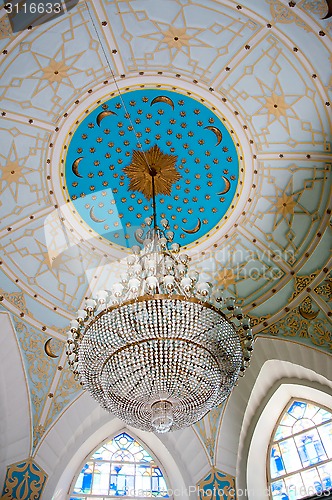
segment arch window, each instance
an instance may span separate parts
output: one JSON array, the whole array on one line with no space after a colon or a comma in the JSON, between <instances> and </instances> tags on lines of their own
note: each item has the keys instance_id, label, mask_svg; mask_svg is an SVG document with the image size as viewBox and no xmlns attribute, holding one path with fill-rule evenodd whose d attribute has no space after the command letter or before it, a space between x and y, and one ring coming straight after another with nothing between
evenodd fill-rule
<instances>
[{"instance_id":1,"label":"arch window","mask_svg":"<svg viewBox=\"0 0 332 500\"><path fill-rule=\"evenodd\" d=\"M127 433L123 432L105 443L93 453L81 469L69 500L87 500L91 498L98 500L121 497L132 498L169 498L168 491L163 472L150 453L134 438Z\"/></svg>"},{"instance_id":2,"label":"arch window","mask_svg":"<svg viewBox=\"0 0 332 500\"><path fill-rule=\"evenodd\" d=\"M269 489L273 500L294 500L321 493L332 489L332 413L328 409L307 401L292 400L288 405L278 421L269 450L268 471Z\"/></svg>"}]
</instances>

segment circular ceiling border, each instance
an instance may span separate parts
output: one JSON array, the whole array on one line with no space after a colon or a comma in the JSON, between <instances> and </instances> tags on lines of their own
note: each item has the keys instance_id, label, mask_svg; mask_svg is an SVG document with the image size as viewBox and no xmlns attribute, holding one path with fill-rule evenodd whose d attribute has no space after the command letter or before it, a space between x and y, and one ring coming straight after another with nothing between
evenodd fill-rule
<instances>
[{"instance_id":1,"label":"circular ceiling border","mask_svg":"<svg viewBox=\"0 0 332 500\"><path fill-rule=\"evenodd\" d=\"M127 92L132 90L147 89L168 90L192 97L212 110L228 129L238 150L239 168L239 177L238 186L232 204L218 224L204 236L189 245L182 247L192 254L204 252L220 244L220 240L232 230L235 224L245 212L246 205L250 200L250 193L254 176L257 172L255 165L256 158L253 141L248 138L246 124L241 123L239 114L232 109L226 98L220 97L211 91L198 85L171 77L150 75L129 77L121 81L120 92ZM106 81L98 86L96 90L90 89L78 100L71 107L63 116L50 140L47 164L50 165L47 177L49 184L49 191L54 205L61 213L61 217L66 231L71 233L71 238L86 243L92 242L93 248L116 258L122 258L127 249L105 239L88 226L79 216L68 195L65 182L65 158L71 138L84 117L110 98L118 95L117 85Z\"/></svg>"}]
</instances>

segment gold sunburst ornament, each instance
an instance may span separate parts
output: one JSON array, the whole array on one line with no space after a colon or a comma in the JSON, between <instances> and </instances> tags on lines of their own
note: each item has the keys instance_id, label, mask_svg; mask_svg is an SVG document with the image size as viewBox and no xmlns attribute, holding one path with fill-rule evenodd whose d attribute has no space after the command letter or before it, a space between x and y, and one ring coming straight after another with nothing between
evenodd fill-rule
<instances>
[{"instance_id":1,"label":"gold sunburst ornament","mask_svg":"<svg viewBox=\"0 0 332 500\"><path fill-rule=\"evenodd\" d=\"M155 145L145 152L136 150L133 151L131 163L126 167L123 170L130 180L129 190L134 191L139 191L149 200L153 197L153 193L151 179L152 175L154 178L154 185L155 195L161 194L170 196L172 185L182 177L176 168L177 156L167 154L163 153L157 145Z\"/></svg>"}]
</instances>

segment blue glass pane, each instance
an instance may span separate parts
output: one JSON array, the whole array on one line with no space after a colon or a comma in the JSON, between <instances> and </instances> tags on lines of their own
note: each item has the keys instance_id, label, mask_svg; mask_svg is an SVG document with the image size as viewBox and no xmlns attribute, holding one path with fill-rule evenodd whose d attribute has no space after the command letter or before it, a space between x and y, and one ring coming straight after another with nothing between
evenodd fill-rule
<instances>
[{"instance_id":1,"label":"blue glass pane","mask_svg":"<svg viewBox=\"0 0 332 500\"><path fill-rule=\"evenodd\" d=\"M315 427L315 423L310 419L302 418L295 422L295 423L293 426L293 432L294 434L310 428Z\"/></svg>"},{"instance_id":2,"label":"blue glass pane","mask_svg":"<svg viewBox=\"0 0 332 500\"><path fill-rule=\"evenodd\" d=\"M85 474L84 474L83 478L82 487L81 491L85 493L90 493L91 491L92 477L92 473L90 472Z\"/></svg>"},{"instance_id":3,"label":"blue glass pane","mask_svg":"<svg viewBox=\"0 0 332 500\"><path fill-rule=\"evenodd\" d=\"M114 438L114 440L117 444L120 449L125 449L129 447L134 440L132 437L125 433L122 433Z\"/></svg>"},{"instance_id":4,"label":"blue glass pane","mask_svg":"<svg viewBox=\"0 0 332 500\"><path fill-rule=\"evenodd\" d=\"M304 402L294 401L291 405L287 412L287 413L291 415L297 419L302 418L306 409L307 403Z\"/></svg>"},{"instance_id":5,"label":"blue glass pane","mask_svg":"<svg viewBox=\"0 0 332 500\"><path fill-rule=\"evenodd\" d=\"M286 495L286 490L285 486L284 481L280 480L279 481L273 482L271 483L271 487L272 499L275 500L289 500L289 498L287 494Z\"/></svg>"},{"instance_id":6,"label":"blue glass pane","mask_svg":"<svg viewBox=\"0 0 332 500\"><path fill-rule=\"evenodd\" d=\"M318 425L321 423L332 419L332 414L326 410L324 409L320 409L316 414L313 419L316 425Z\"/></svg>"},{"instance_id":7,"label":"blue glass pane","mask_svg":"<svg viewBox=\"0 0 332 500\"><path fill-rule=\"evenodd\" d=\"M305 495L305 488L300 474L298 473L293 475L289 476L284 479L286 488L286 492L289 499L289 500L293 500L304 497Z\"/></svg>"},{"instance_id":8,"label":"blue glass pane","mask_svg":"<svg viewBox=\"0 0 332 500\"><path fill-rule=\"evenodd\" d=\"M286 472L283 461L281 457L281 453L278 445L274 445L271 449L270 464L271 477L274 478L278 477L285 474Z\"/></svg>"},{"instance_id":9,"label":"blue glass pane","mask_svg":"<svg viewBox=\"0 0 332 500\"><path fill-rule=\"evenodd\" d=\"M306 488L306 496L307 496L318 493L322 493L323 489L323 487L321 479L316 468L313 468L302 472L301 474L305 488Z\"/></svg>"},{"instance_id":10,"label":"blue glass pane","mask_svg":"<svg viewBox=\"0 0 332 500\"><path fill-rule=\"evenodd\" d=\"M106 495L108 494L109 486L109 482L110 464L102 462L103 463L95 463L93 478L92 489L92 494Z\"/></svg>"},{"instance_id":11,"label":"blue glass pane","mask_svg":"<svg viewBox=\"0 0 332 500\"><path fill-rule=\"evenodd\" d=\"M304 414L304 418L306 418L313 419L314 415L318 412L320 408L317 406L310 403L307 403L307 406Z\"/></svg>"},{"instance_id":12,"label":"blue glass pane","mask_svg":"<svg viewBox=\"0 0 332 500\"><path fill-rule=\"evenodd\" d=\"M328 463L317 467L321 480L322 485L324 491L331 489L332 489L332 463L330 462Z\"/></svg>"},{"instance_id":13,"label":"blue glass pane","mask_svg":"<svg viewBox=\"0 0 332 500\"><path fill-rule=\"evenodd\" d=\"M84 475L81 471L80 475L79 475L74 488L74 493L78 493L82 492L82 487L83 477Z\"/></svg>"},{"instance_id":14,"label":"blue glass pane","mask_svg":"<svg viewBox=\"0 0 332 500\"><path fill-rule=\"evenodd\" d=\"M152 470L152 475L157 476L162 476L162 474L161 470L157 467L153 467Z\"/></svg>"},{"instance_id":15,"label":"blue glass pane","mask_svg":"<svg viewBox=\"0 0 332 500\"><path fill-rule=\"evenodd\" d=\"M74 490L74 493L91 493L92 476L93 468L93 462L87 462L83 467L81 472L76 482Z\"/></svg>"},{"instance_id":16,"label":"blue glass pane","mask_svg":"<svg viewBox=\"0 0 332 500\"><path fill-rule=\"evenodd\" d=\"M288 473L298 470L302 468L302 466L293 438L290 438L279 443L280 450L284 465L285 465L286 471Z\"/></svg>"},{"instance_id":17,"label":"blue glass pane","mask_svg":"<svg viewBox=\"0 0 332 500\"><path fill-rule=\"evenodd\" d=\"M295 440L303 466L304 467L314 464L327 459L327 456L322 445L320 438L316 429L311 430L306 432L295 437Z\"/></svg>"},{"instance_id":18,"label":"blue glass pane","mask_svg":"<svg viewBox=\"0 0 332 500\"><path fill-rule=\"evenodd\" d=\"M283 425L279 425L276 432L274 437L274 441L278 441L284 438L288 437L292 435L292 427L290 426Z\"/></svg>"},{"instance_id":19,"label":"blue glass pane","mask_svg":"<svg viewBox=\"0 0 332 500\"><path fill-rule=\"evenodd\" d=\"M109 494L112 495L117 495L117 477L115 476L111 476L110 479L109 490Z\"/></svg>"},{"instance_id":20,"label":"blue glass pane","mask_svg":"<svg viewBox=\"0 0 332 500\"><path fill-rule=\"evenodd\" d=\"M329 458L332 458L332 423L321 425L318 429L324 448Z\"/></svg>"}]
</instances>

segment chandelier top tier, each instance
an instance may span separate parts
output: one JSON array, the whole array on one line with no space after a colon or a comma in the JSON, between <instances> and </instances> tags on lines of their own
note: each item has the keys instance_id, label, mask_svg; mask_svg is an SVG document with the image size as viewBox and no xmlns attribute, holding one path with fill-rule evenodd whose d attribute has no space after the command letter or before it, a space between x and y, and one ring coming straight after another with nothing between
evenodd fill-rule
<instances>
[{"instance_id":1,"label":"chandelier top tier","mask_svg":"<svg viewBox=\"0 0 332 500\"><path fill-rule=\"evenodd\" d=\"M213 109L198 99L178 92L162 89L139 89L117 94L100 104L87 114L72 134L65 161L65 174L68 193L79 215L94 231L114 244L124 247L131 247L135 242L135 231L150 212L150 193L138 188L129 171L136 171L140 158L133 155L139 141L144 155L157 154L159 164L164 172L168 169L173 183L172 194L166 181L161 189L156 178L156 201L160 215L164 217L170 214L170 224L176 240L183 246L191 244L216 228L232 204L239 183L239 163L236 146L230 133L225 125L225 119L220 118ZM177 175L172 179L172 166L176 167Z\"/></svg>"}]
</instances>

